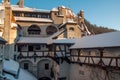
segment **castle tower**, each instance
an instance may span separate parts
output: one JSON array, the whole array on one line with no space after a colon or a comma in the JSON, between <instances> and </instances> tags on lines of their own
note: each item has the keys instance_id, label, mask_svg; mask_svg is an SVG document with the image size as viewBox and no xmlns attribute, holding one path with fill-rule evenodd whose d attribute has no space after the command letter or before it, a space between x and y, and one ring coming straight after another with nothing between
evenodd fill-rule
<instances>
[{"instance_id":1,"label":"castle tower","mask_svg":"<svg viewBox=\"0 0 120 80\"><path fill-rule=\"evenodd\" d=\"M4 13L5 11L4 17L5 15L4 20L4 24L3 37L7 42L6 47L5 45L6 51L5 49L5 54L4 54L6 59L9 59L9 51L10 45L9 47L10 37L10 31L11 19L10 21L11 17L11 9L10 4L8 0L4 0L3 2L4 8Z\"/></svg>"},{"instance_id":2,"label":"castle tower","mask_svg":"<svg viewBox=\"0 0 120 80\"><path fill-rule=\"evenodd\" d=\"M84 23L84 12L85 11L81 10L78 15L78 22L81 23L79 24Z\"/></svg>"},{"instance_id":3,"label":"castle tower","mask_svg":"<svg viewBox=\"0 0 120 80\"><path fill-rule=\"evenodd\" d=\"M4 8L5 10L4 9L5 13L4 17L5 15L4 24L4 31L3 36L5 40L9 43L9 37L11 36L7 35L10 33L11 19L11 10L10 3L6 0L4 0Z\"/></svg>"},{"instance_id":4,"label":"castle tower","mask_svg":"<svg viewBox=\"0 0 120 80\"><path fill-rule=\"evenodd\" d=\"M59 10L57 8L53 8L51 11L51 17L55 24L59 24L63 23L63 18L64 16L59 15Z\"/></svg>"},{"instance_id":5,"label":"castle tower","mask_svg":"<svg viewBox=\"0 0 120 80\"><path fill-rule=\"evenodd\" d=\"M91 34L91 33L88 29L88 28L85 23L84 20L84 12L85 11L81 10L78 15L78 25L80 26L83 33L82 36L92 35Z\"/></svg>"},{"instance_id":6,"label":"castle tower","mask_svg":"<svg viewBox=\"0 0 120 80\"><path fill-rule=\"evenodd\" d=\"M5 12L4 17L4 24L3 37L7 42L6 46L5 47L6 51L5 49L5 58L8 59L11 57L9 55L13 56L14 52L14 41L17 35L17 30L15 26L14 27L12 26L13 22L13 17L15 16L12 15L12 11L11 6L9 0L4 0L3 4L4 6L4 14Z\"/></svg>"},{"instance_id":7,"label":"castle tower","mask_svg":"<svg viewBox=\"0 0 120 80\"><path fill-rule=\"evenodd\" d=\"M23 8L24 6L24 0L19 0L18 4L20 8Z\"/></svg>"}]
</instances>

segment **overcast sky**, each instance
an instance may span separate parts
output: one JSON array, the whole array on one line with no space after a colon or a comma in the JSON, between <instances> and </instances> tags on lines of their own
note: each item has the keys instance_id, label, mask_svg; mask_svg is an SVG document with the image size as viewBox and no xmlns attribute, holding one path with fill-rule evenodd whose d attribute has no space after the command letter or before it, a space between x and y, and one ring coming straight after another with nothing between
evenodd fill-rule
<instances>
[{"instance_id":1,"label":"overcast sky","mask_svg":"<svg viewBox=\"0 0 120 80\"><path fill-rule=\"evenodd\" d=\"M75 14L77 14L80 10L84 10L85 14L85 17L90 23L95 24L99 26L103 26L115 29L120 30L120 0L24 0L25 2L24 1L25 6L30 6L28 7L43 9L50 10L54 7L57 7L63 5L67 7L72 9ZM19 1L17 0L10 0L11 4L15 4ZM0 1L1 3L1 0Z\"/></svg>"}]
</instances>

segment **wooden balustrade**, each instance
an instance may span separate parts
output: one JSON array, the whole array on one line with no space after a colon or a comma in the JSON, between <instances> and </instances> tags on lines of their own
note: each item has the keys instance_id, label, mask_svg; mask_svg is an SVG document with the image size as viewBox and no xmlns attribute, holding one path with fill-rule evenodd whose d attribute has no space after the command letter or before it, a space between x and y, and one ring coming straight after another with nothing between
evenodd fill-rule
<instances>
[{"instance_id":1,"label":"wooden balustrade","mask_svg":"<svg viewBox=\"0 0 120 80\"><path fill-rule=\"evenodd\" d=\"M71 55L71 62L74 63L84 64L94 66L108 67L111 67L120 68L120 57L114 57L108 56L110 57L106 56L108 57L104 56L100 57L102 56L79 56L78 58L78 55Z\"/></svg>"},{"instance_id":2,"label":"wooden balustrade","mask_svg":"<svg viewBox=\"0 0 120 80\"><path fill-rule=\"evenodd\" d=\"M45 57L52 58L57 58L68 57L66 58L70 57L70 62L73 63L83 64L87 65L96 66L105 67L109 67L120 68L120 57L105 56L100 57L102 56L86 56L78 55L80 56L76 55L72 55L68 56L63 55L64 52L61 52L57 51L59 52L55 51L57 52L47 51L36 51L32 52L28 51L21 51L23 52L19 52L18 59L25 58L36 58L34 59L39 58ZM61 54L61 56L59 55L57 54Z\"/></svg>"}]
</instances>

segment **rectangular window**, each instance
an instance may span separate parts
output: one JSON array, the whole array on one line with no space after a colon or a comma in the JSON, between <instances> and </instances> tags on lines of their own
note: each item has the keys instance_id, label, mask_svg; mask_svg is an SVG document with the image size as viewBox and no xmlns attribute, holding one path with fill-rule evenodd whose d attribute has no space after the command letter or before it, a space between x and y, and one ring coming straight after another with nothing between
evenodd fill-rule
<instances>
[{"instance_id":1,"label":"rectangular window","mask_svg":"<svg viewBox=\"0 0 120 80\"><path fill-rule=\"evenodd\" d=\"M37 14L33 14L35 13L31 14L31 16L36 18L37 16Z\"/></svg>"},{"instance_id":2,"label":"rectangular window","mask_svg":"<svg viewBox=\"0 0 120 80\"><path fill-rule=\"evenodd\" d=\"M41 18L49 18L50 17L49 14L41 14Z\"/></svg>"},{"instance_id":3,"label":"rectangular window","mask_svg":"<svg viewBox=\"0 0 120 80\"><path fill-rule=\"evenodd\" d=\"M35 47L34 45L35 51L40 51L41 50L41 46L40 45L36 45Z\"/></svg>"},{"instance_id":4,"label":"rectangular window","mask_svg":"<svg viewBox=\"0 0 120 80\"><path fill-rule=\"evenodd\" d=\"M47 62L45 65L45 70L48 70L49 68L49 64Z\"/></svg>"},{"instance_id":5,"label":"rectangular window","mask_svg":"<svg viewBox=\"0 0 120 80\"><path fill-rule=\"evenodd\" d=\"M20 14L21 13L14 13L14 16L18 16L19 18Z\"/></svg>"},{"instance_id":6,"label":"rectangular window","mask_svg":"<svg viewBox=\"0 0 120 80\"><path fill-rule=\"evenodd\" d=\"M24 16L27 17L31 17L31 14L29 13L24 13Z\"/></svg>"},{"instance_id":7,"label":"rectangular window","mask_svg":"<svg viewBox=\"0 0 120 80\"><path fill-rule=\"evenodd\" d=\"M24 69L29 69L29 64L28 63L24 63Z\"/></svg>"},{"instance_id":8,"label":"rectangular window","mask_svg":"<svg viewBox=\"0 0 120 80\"><path fill-rule=\"evenodd\" d=\"M31 51L33 51L33 46L31 45L32 46L28 46L28 50Z\"/></svg>"}]
</instances>

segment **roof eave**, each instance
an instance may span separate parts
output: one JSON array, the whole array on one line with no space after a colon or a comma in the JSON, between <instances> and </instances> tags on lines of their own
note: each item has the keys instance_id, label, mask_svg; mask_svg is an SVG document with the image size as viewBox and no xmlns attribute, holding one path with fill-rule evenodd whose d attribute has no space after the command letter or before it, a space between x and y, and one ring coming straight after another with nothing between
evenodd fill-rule
<instances>
[{"instance_id":1,"label":"roof eave","mask_svg":"<svg viewBox=\"0 0 120 80\"><path fill-rule=\"evenodd\" d=\"M81 48L71 48L73 47L69 48L72 50L79 49L99 49L112 48L120 48L120 46L107 46L103 47L87 47L83 48L85 47Z\"/></svg>"}]
</instances>

